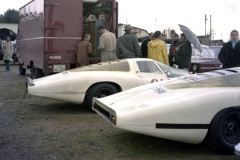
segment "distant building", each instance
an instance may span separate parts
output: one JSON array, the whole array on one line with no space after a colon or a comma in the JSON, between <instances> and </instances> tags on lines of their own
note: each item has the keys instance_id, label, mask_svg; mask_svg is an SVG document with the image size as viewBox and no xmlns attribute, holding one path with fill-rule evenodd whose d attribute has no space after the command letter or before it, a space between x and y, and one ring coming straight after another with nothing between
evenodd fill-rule
<instances>
[{"instance_id":1,"label":"distant building","mask_svg":"<svg viewBox=\"0 0 240 160\"><path fill-rule=\"evenodd\" d=\"M18 28L18 24L3 23L0 23L0 35L1 38L0 39L5 40L5 36L4 38L3 36L6 31L4 31L2 30L1 32L1 29L8 29L10 34L11 36L11 34L15 34L16 36Z\"/></svg>"},{"instance_id":2,"label":"distant building","mask_svg":"<svg viewBox=\"0 0 240 160\"><path fill-rule=\"evenodd\" d=\"M210 35L205 35L207 36L197 36L197 37L202 45L206 45L210 46Z\"/></svg>"},{"instance_id":3,"label":"distant building","mask_svg":"<svg viewBox=\"0 0 240 160\"><path fill-rule=\"evenodd\" d=\"M14 24L4 23L0 23L0 29L6 28L13 31L13 32L17 34L18 26L18 24Z\"/></svg>"},{"instance_id":4,"label":"distant building","mask_svg":"<svg viewBox=\"0 0 240 160\"><path fill-rule=\"evenodd\" d=\"M210 41L210 35L205 35L207 36L197 36L199 40L201 43L201 44L210 46L214 46L223 45L224 43L224 41L222 40L214 40Z\"/></svg>"},{"instance_id":5,"label":"distant building","mask_svg":"<svg viewBox=\"0 0 240 160\"><path fill-rule=\"evenodd\" d=\"M222 40L212 40L211 44L212 42L212 46L219 46L224 44L225 42Z\"/></svg>"},{"instance_id":6,"label":"distant building","mask_svg":"<svg viewBox=\"0 0 240 160\"><path fill-rule=\"evenodd\" d=\"M149 35L149 34L147 30L132 26L133 30L132 32L135 33L138 39L144 39L148 37ZM125 33L124 28L125 28L125 24L118 24L118 37L124 34Z\"/></svg>"}]
</instances>

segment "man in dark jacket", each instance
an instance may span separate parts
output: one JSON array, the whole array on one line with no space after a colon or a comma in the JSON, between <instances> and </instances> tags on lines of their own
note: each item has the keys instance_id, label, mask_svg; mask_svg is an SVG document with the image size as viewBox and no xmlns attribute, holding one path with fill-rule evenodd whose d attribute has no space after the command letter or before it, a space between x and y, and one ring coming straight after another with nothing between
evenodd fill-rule
<instances>
[{"instance_id":1,"label":"man in dark jacket","mask_svg":"<svg viewBox=\"0 0 240 160\"><path fill-rule=\"evenodd\" d=\"M237 30L233 30L231 33L230 38L231 40L223 45L223 46L218 56L219 61L223 64L223 68L240 67L240 49L239 32Z\"/></svg>"},{"instance_id":2,"label":"man in dark jacket","mask_svg":"<svg viewBox=\"0 0 240 160\"><path fill-rule=\"evenodd\" d=\"M176 53L176 49L179 44L180 46L179 42L180 44L179 39L179 35L177 33L173 33L172 36L172 40L169 50L169 62L170 66L173 66L175 64L175 60L174 56Z\"/></svg>"},{"instance_id":3,"label":"man in dark jacket","mask_svg":"<svg viewBox=\"0 0 240 160\"><path fill-rule=\"evenodd\" d=\"M150 33L148 38L143 41L141 45L142 58L147 58L148 54L148 44L150 40L151 42L153 35L153 33Z\"/></svg>"},{"instance_id":4,"label":"man in dark jacket","mask_svg":"<svg viewBox=\"0 0 240 160\"><path fill-rule=\"evenodd\" d=\"M175 63L178 67L180 69L187 71L189 71L190 65L191 67L191 63L192 49L191 44L186 38L185 34L182 33L180 36L180 43L176 49L176 53L174 54L175 62Z\"/></svg>"},{"instance_id":5,"label":"man in dark jacket","mask_svg":"<svg viewBox=\"0 0 240 160\"><path fill-rule=\"evenodd\" d=\"M140 47L138 43L138 39L137 39L136 35L132 34L132 27L130 25L126 25L125 28L125 34L121 36L117 39L116 52L118 59L133 58L140 57L141 55Z\"/></svg>"}]
</instances>

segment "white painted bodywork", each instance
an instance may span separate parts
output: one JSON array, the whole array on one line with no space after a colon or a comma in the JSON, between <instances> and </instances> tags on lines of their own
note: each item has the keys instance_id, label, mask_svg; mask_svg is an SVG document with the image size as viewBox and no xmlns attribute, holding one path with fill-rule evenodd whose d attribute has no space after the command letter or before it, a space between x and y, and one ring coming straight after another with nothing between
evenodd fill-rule
<instances>
[{"instance_id":1,"label":"white painted bodywork","mask_svg":"<svg viewBox=\"0 0 240 160\"><path fill-rule=\"evenodd\" d=\"M207 134L209 126L214 116L220 111L226 108L233 107L240 107L240 68L233 68L232 71L221 70L195 75L186 76L172 79L171 80L154 83L134 88L105 98L93 98L93 110L116 127L126 130L147 135L183 142L196 144L202 142ZM187 125L194 126L201 127L199 128L183 128ZM159 124L166 127L157 127ZM172 127L173 124L176 127ZM204 127L201 128L202 124Z\"/></svg>"},{"instance_id":2,"label":"white painted bodywork","mask_svg":"<svg viewBox=\"0 0 240 160\"><path fill-rule=\"evenodd\" d=\"M28 82L28 93L32 95L44 97L68 102L80 104L84 101L86 93L91 86L98 83L111 83L115 84L119 86L121 90L125 90L155 81L159 81L163 79L167 78L167 76L164 72L164 70L157 65L158 62L148 59L142 59L129 59L111 62L107 62L103 63L86 66L67 71L53 75L33 80L29 79ZM160 72L154 73L145 73L141 72L136 62L151 62L155 64L158 68ZM123 71L126 67L128 71ZM129 67L124 66L129 64ZM185 72L180 74L186 74Z\"/></svg>"}]
</instances>

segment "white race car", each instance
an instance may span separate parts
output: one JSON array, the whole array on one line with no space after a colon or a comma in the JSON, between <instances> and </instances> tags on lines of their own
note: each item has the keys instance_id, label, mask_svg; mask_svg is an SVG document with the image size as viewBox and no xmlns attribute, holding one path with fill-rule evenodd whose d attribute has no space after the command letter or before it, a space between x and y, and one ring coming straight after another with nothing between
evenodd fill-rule
<instances>
[{"instance_id":1,"label":"white race car","mask_svg":"<svg viewBox=\"0 0 240 160\"><path fill-rule=\"evenodd\" d=\"M115 126L119 128L134 132L177 141L195 144L201 143L206 139L214 148L223 153L234 153L234 146L240 142L240 68L232 68L227 70L220 70L199 74L180 77L138 87L107 97L93 99L93 110Z\"/></svg>"},{"instance_id":2,"label":"white race car","mask_svg":"<svg viewBox=\"0 0 240 160\"><path fill-rule=\"evenodd\" d=\"M69 102L80 104L86 101L91 108L93 97L104 97L128 89L135 87L153 82L156 82L166 78L182 76L183 75L188 75L188 73L165 65L156 61L149 59L145 59L137 58L135 59L128 59L110 62L106 62L87 66L78 68L49 76L33 80L28 77L28 87L27 85L28 94L59 100Z\"/></svg>"}]
</instances>

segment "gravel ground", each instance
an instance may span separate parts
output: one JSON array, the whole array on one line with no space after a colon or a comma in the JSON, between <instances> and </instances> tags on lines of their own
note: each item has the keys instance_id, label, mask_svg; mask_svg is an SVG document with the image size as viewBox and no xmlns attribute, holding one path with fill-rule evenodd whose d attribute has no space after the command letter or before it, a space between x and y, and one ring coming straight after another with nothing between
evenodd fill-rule
<instances>
[{"instance_id":1,"label":"gravel ground","mask_svg":"<svg viewBox=\"0 0 240 160\"><path fill-rule=\"evenodd\" d=\"M137 159L148 160L154 159L173 160L181 159L190 160L222 160L235 160L240 158L233 155L224 156L214 151L204 144L194 145L170 141L120 130L107 123L106 121L83 105L82 106L26 95L26 98L22 98L25 92L25 83L26 77L18 75L18 65L11 66L11 72L5 72L4 64L0 61L0 160L64 160L68 159L85 160L114 160L120 159L139 160Z\"/></svg>"}]
</instances>

